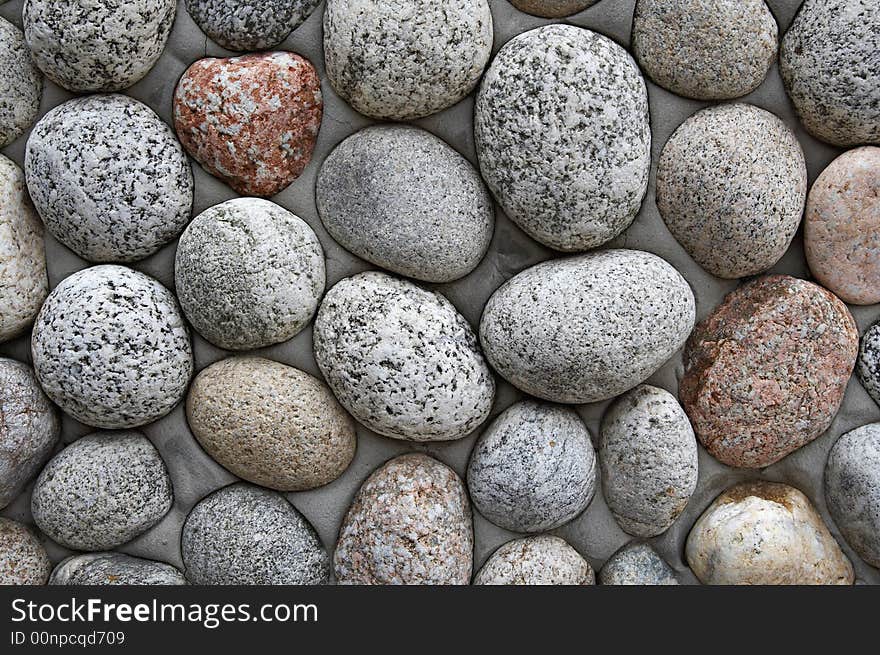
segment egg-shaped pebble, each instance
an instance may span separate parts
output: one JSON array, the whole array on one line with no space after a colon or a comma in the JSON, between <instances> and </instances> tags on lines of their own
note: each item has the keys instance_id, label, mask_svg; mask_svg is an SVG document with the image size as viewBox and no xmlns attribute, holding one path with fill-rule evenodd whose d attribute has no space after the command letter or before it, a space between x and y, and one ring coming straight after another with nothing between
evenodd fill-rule
<instances>
[{"instance_id":1,"label":"egg-shaped pebble","mask_svg":"<svg viewBox=\"0 0 880 655\"><path fill-rule=\"evenodd\" d=\"M511 4L521 11L537 16L549 18L559 18L569 16L579 12L597 3L600 0L511 0Z\"/></svg>"},{"instance_id":2,"label":"egg-shaped pebble","mask_svg":"<svg viewBox=\"0 0 880 655\"><path fill-rule=\"evenodd\" d=\"M752 105L732 104L707 108L687 119L673 134L662 150L657 173L657 206L670 232L697 263L715 276L732 279L756 274L771 268L787 250L799 226L807 194L807 170L803 152L793 132L773 114Z\"/></svg>"},{"instance_id":3,"label":"egg-shaped pebble","mask_svg":"<svg viewBox=\"0 0 880 655\"><path fill-rule=\"evenodd\" d=\"M326 294L316 317L313 333L315 359L328 384L342 405L360 422L372 430L387 437L416 441L446 441L464 437L485 421L493 404L495 389L494 379L480 351L471 327L446 298L407 281L377 272L367 272L343 279Z\"/></svg>"},{"instance_id":4,"label":"egg-shaped pebble","mask_svg":"<svg viewBox=\"0 0 880 655\"><path fill-rule=\"evenodd\" d=\"M76 555L66 558L54 568L48 582L49 585L106 586L118 585L137 586L160 586L187 585L188 583L182 572L170 564L113 552Z\"/></svg>"},{"instance_id":5,"label":"egg-shaped pebble","mask_svg":"<svg viewBox=\"0 0 880 655\"><path fill-rule=\"evenodd\" d=\"M286 39L288 35L307 19L318 5L321 0L185 0L186 9L195 22L212 40L228 50L239 51L249 51L262 50L274 47Z\"/></svg>"},{"instance_id":6,"label":"egg-shaped pebble","mask_svg":"<svg viewBox=\"0 0 880 655\"><path fill-rule=\"evenodd\" d=\"M26 130L32 126L37 117L43 88L43 77L33 61L21 30L0 16L0 148L5 147L20 137Z\"/></svg>"},{"instance_id":7,"label":"egg-shaped pebble","mask_svg":"<svg viewBox=\"0 0 880 655\"><path fill-rule=\"evenodd\" d=\"M0 586L17 585L45 585L52 569L52 565L44 546L29 528L19 522L0 516Z\"/></svg>"},{"instance_id":8,"label":"egg-shaped pebble","mask_svg":"<svg viewBox=\"0 0 880 655\"><path fill-rule=\"evenodd\" d=\"M556 585L579 586L595 584L595 576L591 565L573 548L563 539L550 535L539 535L510 541L499 548L492 554L474 578L473 585Z\"/></svg>"},{"instance_id":9,"label":"egg-shaped pebble","mask_svg":"<svg viewBox=\"0 0 880 655\"><path fill-rule=\"evenodd\" d=\"M335 577L340 584L373 585L466 585L470 583L473 564L473 531L471 510L464 484L452 469L432 458L421 454L410 454L397 457L387 462L371 474L358 491L342 523L334 556Z\"/></svg>"},{"instance_id":10,"label":"egg-shaped pebble","mask_svg":"<svg viewBox=\"0 0 880 655\"><path fill-rule=\"evenodd\" d=\"M461 278L474 269L486 253L494 231L494 210L491 198L478 173L468 161L445 142L426 131L413 126L385 125L366 128L343 141L324 161L317 180L316 201L323 224L334 239L352 253L372 263L402 275L430 282L447 282Z\"/></svg>"},{"instance_id":11,"label":"egg-shaped pebble","mask_svg":"<svg viewBox=\"0 0 880 655\"><path fill-rule=\"evenodd\" d=\"M611 250L545 262L521 272L498 289L488 301L481 320L480 337L487 359L502 376L526 393L551 401L566 403L589 403L615 397L649 378L685 343L695 321L695 300L687 281L668 263L653 254L631 250Z\"/></svg>"},{"instance_id":12,"label":"egg-shaped pebble","mask_svg":"<svg viewBox=\"0 0 880 655\"><path fill-rule=\"evenodd\" d=\"M325 286L326 274L323 250L317 237L307 223L279 205L257 198L236 198L209 208L193 220L179 240L175 263L175 286L182 309L196 331L216 346L229 350L247 350L261 348L290 339L306 327L316 310Z\"/></svg>"},{"instance_id":13,"label":"egg-shaped pebble","mask_svg":"<svg viewBox=\"0 0 880 655\"><path fill-rule=\"evenodd\" d=\"M660 586L679 585L674 571L664 559L648 544L631 542L614 553L606 562L599 573L599 582L603 585Z\"/></svg>"},{"instance_id":14,"label":"egg-shaped pebble","mask_svg":"<svg viewBox=\"0 0 880 655\"><path fill-rule=\"evenodd\" d=\"M862 385L875 402L880 404L880 321L877 321L867 329L861 339L856 368L857 375Z\"/></svg>"}]
</instances>

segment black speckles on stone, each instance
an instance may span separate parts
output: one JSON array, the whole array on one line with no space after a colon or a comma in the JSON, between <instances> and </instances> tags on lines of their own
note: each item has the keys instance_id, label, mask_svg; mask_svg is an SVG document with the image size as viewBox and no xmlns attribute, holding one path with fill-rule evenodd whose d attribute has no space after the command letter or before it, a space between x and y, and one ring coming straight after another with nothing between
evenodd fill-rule
<instances>
[{"instance_id":1,"label":"black speckles on stone","mask_svg":"<svg viewBox=\"0 0 880 655\"><path fill-rule=\"evenodd\" d=\"M318 5L321 0L185 0L186 9L201 29L214 41L223 47L235 51L249 51L270 49L285 40L289 34L308 18Z\"/></svg>"},{"instance_id":2,"label":"black speckles on stone","mask_svg":"<svg viewBox=\"0 0 880 655\"><path fill-rule=\"evenodd\" d=\"M37 117L43 88L43 77L33 62L22 32L14 25L0 16L0 148L4 147L17 139L33 124Z\"/></svg>"},{"instance_id":3,"label":"black speckles on stone","mask_svg":"<svg viewBox=\"0 0 880 655\"><path fill-rule=\"evenodd\" d=\"M875 322L866 331L861 340L859 355L856 368L858 377L862 385L875 402L880 404L880 322Z\"/></svg>"},{"instance_id":4,"label":"black speckles on stone","mask_svg":"<svg viewBox=\"0 0 880 655\"><path fill-rule=\"evenodd\" d=\"M113 585L155 585L159 586L188 584L187 580L179 570L169 564L113 552L76 555L68 557L56 566L49 579L48 585L94 585L98 586Z\"/></svg>"},{"instance_id":5,"label":"black speckles on stone","mask_svg":"<svg viewBox=\"0 0 880 655\"><path fill-rule=\"evenodd\" d=\"M610 557L599 573L599 582L603 585L628 585L637 586L660 585L679 585L674 571L649 544L632 542L623 547Z\"/></svg>"}]
</instances>

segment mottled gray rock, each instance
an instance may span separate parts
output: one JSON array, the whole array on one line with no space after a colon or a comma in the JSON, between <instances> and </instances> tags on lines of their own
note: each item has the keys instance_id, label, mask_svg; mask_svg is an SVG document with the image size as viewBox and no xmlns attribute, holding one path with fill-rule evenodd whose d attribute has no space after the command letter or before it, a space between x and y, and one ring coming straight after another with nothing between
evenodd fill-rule
<instances>
[{"instance_id":1,"label":"mottled gray rock","mask_svg":"<svg viewBox=\"0 0 880 655\"><path fill-rule=\"evenodd\" d=\"M379 272L367 272L343 279L327 293L320 307L313 330L314 354L319 368L339 401L356 419L375 432L392 438L419 441L446 441L464 437L485 421L491 411L495 390L494 379L479 349L471 327L446 298L409 282Z\"/></svg>"},{"instance_id":2,"label":"mottled gray rock","mask_svg":"<svg viewBox=\"0 0 880 655\"><path fill-rule=\"evenodd\" d=\"M496 371L521 390L544 399L564 403L590 403L612 398L643 382L661 367L684 343L695 322L695 303L692 291L682 276L669 264L653 254L631 250L611 250L565 259L548 261L523 271L498 289L486 305L479 330L485 355Z\"/></svg>"},{"instance_id":3,"label":"mottled gray rock","mask_svg":"<svg viewBox=\"0 0 880 655\"><path fill-rule=\"evenodd\" d=\"M682 124L665 145L660 158L657 175L657 206L669 230L694 260L714 276L732 279L753 275L771 268L787 250L800 224L807 194L807 171L803 152L793 132L773 114L752 105L734 104L713 107L700 111Z\"/></svg>"},{"instance_id":4,"label":"mottled gray rock","mask_svg":"<svg viewBox=\"0 0 880 655\"><path fill-rule=\"evenodd\" d=\"M178 236L190 219L193 196L193 177L186 155L171 129L149 107L127 96L113 94L75 98L53 109L38 122L26 145L25 172L31 197L48 230L60 241L81 257L93 262L133 262L151 255Z\"/></svg>"},{"instance_id":5,"label":"mottled gray rock","mask_svg":"<svg viewBox=\"0 0 880 655\"><path fill-rule=\"evenodd\" d=\"M161 586L182 585L188 584L187 580L179 570L170 564L131 556L122 553L106 552L77 555L66 558L54 568L48 582L51 585L84 585L95 586L128 585L142 586L149 585Z\"/></svg>"},{"instance_id":6,"label":"mottled gray rock","mask_svg":"<svg viewBox=\"0 0 880 655\"><path fill-rule=\"evenodd\" d=\"M595 577L592 567L577 551L561 538L549 535L540 535L510 541L499 548L492 554L474 578L473 585L595 585Z\"/></svg>"},{"instance_id":7,"label":"mottled gray rock","mask_svg":"<svg viewBox=\"0 0 880 655\"><path fill-rule=\"evenodd\" d=\"M188 516L182 530L181 549L187 577L192 583L202 585L312 585L325 584L329 581L330 569L329 556L314 529L304 516L280 494L252 485L239 483L217 490L197 503Z\"/></svg>"},{"instance_id":8,"label":"mottled gray rock","mask_svg":"<svg viewBox=\"0 0 880 655\"><path fill-rule=\"evenodd\" d=\"M181 236L176 253L175 270L176 289L183 311L196 330L206 339L219 347L230 350L257 349L288 340L305 328L315 312L324 289L326 276L323 250L315 234L306 222L282 207L266 200L255 198L238 198L213 206L196 217Z\"/></svg>"},{"instance_id":9,"label":"mottled gray rock","mask_svg":"<svg viewBox=\"0 0 880 655\"><path fill-rule=\"evenodd\" d=\"M43 87L43 79L39 70L33 62L22 32L14 25L0 16L0 148L4 147L19 138L36 121Z\"/></svg>"},{"instance_id":10,"label":"mottled gray rock","mask_svg":"<svg viewBox=\"0 0 880 655\"><path fill-rule=\"evenodd\" d=\"M321 0L185 0L186 9L197 24L211 39L226 49L237 51L252 51L269 49L284 41L291 32L307 19L318 5Z\"/></svg>"},{"instance_id":11,"label":"mottled gray rock","mask_svg":"<svg viewBox=\"0 0 880 655\"><path fill-rule=\"evenodd\" d=\"M876 403L880 404L880 320L871 325L862 336L856 369L859 381Z\"/></svg>"},{"instance_id":12,"label":"mottled gray rock","mask_svg":"<svg viewBox=\"0 0 880 655\"><path fill-rule=\"evenodd\" d=\"M550 18L559 18L569 16L579 12L597 3L600 0L511 0L511 3L519 10L538 16Z\"/></svg>"},{"instance_id":13,"label":"mottled gray rock","mask_svg":"<svg viewBox=\"0 0 880 655\"><path fill-rule=\"evenodd\" d=\"M623 547L610 557L599 573L599 582L603 585L627 585L646 586L679 585L673 570L650 545L632 542Z\"/></svg>"},{"instance_id":14,"label":"mottled gray rock","mask_svg":"<svg viewBox=\"0 0 880 655\"><path fill-rule=\"evenodd\" d=\"M32 356L37 377L46 394L66 412L82 423L103 428L129 428L147 424L167 414L185 394L193 368L192 350L188 330L173 294L151 277L121 266L96 266L78 272L63 280L48 297L36 321L32 335Z\"/></svg>"},{"instance_id":15,"label":"mottled gray rock","mask_svg":"<svg viewBox=\"0 0 880 655\"><path fill-rule=\"evenodd\" d=\"M108 550L131 540L153 527L167 514L173 502L173 489L166 466L159 453L147 438L138 432L93 433L77 440L53 457L39 476L33 490L31 508L35 522L45 534L63 546L76 550L93 551Z\"/></svg>"},{"instance_id":16,"label":"mottled gray rock","mask_svg":"<svg viewBox=\"0 0 880 655\"><path fill-rule=\"evenodd\" d=\"M490 57L493 40L493 20L487 0L398 0L394 3L357 0L328 0L324 16L324 50L327 76L337 94L361 113L378 119L407 120L427 116L454 105L467 95L477 83Z\"/></svg>"},{"instance_id":17,"label":"mottled gray rock","mask_svg":"<svg viewBox=\"0 0 880 655\"><path fill-rule=\"evenodd\" d=\"M426 131L412 126L393 125L368 127L343 141L326 159L319 174L316 190L316 202L323 223L333 238L352 253L377 265L403 275L430 282L448 282L465 276L475 268L487 251L494 231L494 210L491 198L478 173L468 161L443 141Z\"/></svg>"},{"instance_id":18,"label":"mottled gray rock","mask_svg":"<svg viewBox=\"0 0 880 655\"><path fill-rule=\"evenodd\" d=\"M0 516L0 586L13 585L45 585L52 567L47 551L30 529L20 523Z\"/></svg>"},{"instance_id":19,"label":"mottled gray rock","mask_svg":"<svg viewBox=\"0 0 880 655\"><path fill-rule=\"evenodd\" d=\"M526 401L513 405L495 419L476 442L468 464L467 482L473 504L483 516L497 525L516 532L540 532L557 528L578 516L591 503L596 487L596 459L589 432L580 417L570 408Z\"/></svg>"},{"instance_id":20,"label":"mottled gray rock","mask_svg":"<svg viewBox=\"0 0 880 655\"><path fill-rule=\"evenodd\" d=\"M498 53L483 80L475 104L475 141L482 174L505 213L535 240L561 251L584 251L615 238L631 224L640 208L647 189L650 164L651 134L646 86L636 63L626 51L611 40L592 31L569 25L551 25L526 32L510 40Z\"/></svg>"}]
</instances>

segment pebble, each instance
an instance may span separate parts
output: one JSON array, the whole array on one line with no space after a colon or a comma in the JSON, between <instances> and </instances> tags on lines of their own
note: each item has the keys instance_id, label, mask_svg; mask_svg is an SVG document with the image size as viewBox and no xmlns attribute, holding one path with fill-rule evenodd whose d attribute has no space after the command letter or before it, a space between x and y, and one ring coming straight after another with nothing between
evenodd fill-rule
<instances>
[{"instance_id":1,"label":"pebble","mask_svg":"<svg viewBox=\"0 0 880 655\"><path fill-rule=\"evenodd\" d=\"M223 180L239 194L253 196L273 196L287 187L302 174L312 156L323 115L323 102L318 73L309 61L292 52L270 52L225 59L209 58L198 60L187 69L176 88L173 105L174 121L178 136L186 149L207 172Z\"/></svg>"},{"instance_id":2,"label":"pebble","mask_svg":"<svg viewBox=\"0 0 880 655\"><path fill-rule=\"evenodd\" d=\"M682 124L665 145L658 164L656 197L658 208L669 230L691 257L709 273L722 278L732 279L758 274L772 267L787 250L800 224L807 193L807 171L803 152L793 132L773 114L752 105L733 104L713 107L700 111Z\"/></svg>"},{"instance_id":3,"label":"pebble","mask_svg":"<svg viewBox=\"0 0 880 655\"><path fill-rule=\"evenodd\" d=\"M32 356L37 377L46 394L67 413L84 424L104 428L129 428L144 425L163 417L184 397L193 369L193 358L188 329L173 294L151 277L125 267L105 265L84 269L63 280L48 297L37 319L32 335Z\"/></svg>"},{"instance_id":4,"label":"pebble","mask_svg":"<svg viewBox=\"0 0 880 655\"><path fill-rule=\"evenodd\" d=\"M108 552L77 555L66 558L56 566L51 575L48 584L53 585L101 586L118 585L138 586L153 585L159 586L188 585L187 581L183 574L175 567L165 563L131 556L121 553Z\"/></svg>"},{"instance_id":5,"label":"pebble","mask_svg":"<svg viewBox=\"0 0 880 655\"><path fill-rule=\"evenodd\" d=\"M493 22L488 0L399 0L395 2L352 2L348 0L328 0L324 16L324 49L327 76L336 93L360 113L377 119L410 120L434 114L459 102L475 87L490 57L493 40Z\"/></svg>"},{"instance_id":6,"label":"pebble","mask_svg":"<svg viewBox=\"0 0 880 655\"><path fill-rule=\"evenodd\" d=\"M845 434L835 443L830 452L825 471L825 497L831 515L847 542L863 560L872 566L880 568L880 424L876 423L860 427Z\"/></svg>"},{"instance_id":7,"label":"pebble","mask_svg":"<svg viewBox=\"0 0 880 655\"><path fill-rule=\"evenodd\" d=\"M521 11L537 16L549 18L558 18L570 16L596 4L600 0L511 0L511 4Z\"/></svg>"},{"instance_id":8,"label":"pebble","mask_svg":"<svg viewBox=\"0 0 880 655\"><path fill-rule=\"evenodd\" d=\"M532 238L559 251L583 251L600 245L621 234L633 221L646 194L650 165L651 136L647 93L644 80L633 58L615 42L590 30L568 25L549 25L516 36L499 51L484 78L476 98L474 125L476 147L482 174L505 213Z\"/></svg>"},{"instance_id":9,"label":"pebble","mask_svg":"<svg viewBox=\"0 0 880 655\"><path fill-rule=\"evenodd\" d=\"M212 458L239 477L259 485L282 491L302 491L322 486L338 478L347 468L355 454L356 442L355 424L321 381L295 368L262 358L248 357L225 359L206 368L197 376L190 389L186 409L189 425L195 437Z\"/></svg>"},{"instance_id":10,"label":"pebble","mask_svg":"<svg viewBox=\"0 0 880 655\"><path fill-rule=\"evenodd\" d=\"M25 170L30 195L49 232L83 259L95 262L134 262L153 254L177 237L190 219L193 199L193 177L186 155L170 128L147 106L127 96L112 94L76 98L53 109L37 123L27 143Z\"/></svg>"},{"instance_id":11,"label":"pebble","mask_svg":"<svg viewBox=\"0 0 880 655\"><path fill-rule=\"evenodd\" d=\"M495 391L494 378L480 351L472 328L444 296L383 273L367 272L343 279L327 293L319 309L313 331L314 353L319 368L339 401L360 423L385 437L415 441L443 441L459 439L469 434L487 419L492 407Z\"/></svg>"},{"instance_id":12,"label":"pebble","mask_svg":"<svg viewBox=\"0 0 880 655\"><path fill-rule=\"evenodd\" d=\"M129 0L111 3L91 0L26 0L23 9L24 34L35 62L50 80L72 92L103 92L124 90L144 78L160 57L168 40L176 12L176 0Z\"/></svg>"},{"instance_id":13,"label":"pebble","mask_svg":"<svg viewBox=\"0 0 880 655\"><path fill-rule=\"evenodd\" d=\"M474 542L471 511L464 485L452 469L432 458L421 454L408 454L391 459L371 474L360 488L342 523L334 557L335 573L339 584L374 585L468 585L471 579Z\"/></svg>"},{"instance_id":14,"label":"pebble","mask_svg":"<svg viewBox=\"0 0 880 655\"><path fill-rule=\"evenodd\" d=\"M237 483L214 492L197 503L188 516L182 530L181 549L187 577L191 583L201 585L321 585L329 583L330 558L313 527L303 515L280 494L249 484Z\"/></svg>"},{"instance_id":15,"label":"pebble","mask_svg":"<svg viewBox=\"0 0 880 655\"><path fill-rule=\"evenodd\" d=\"M832 144L844 147L868 144L880 145L880 87L875 82L880 75L880 4L872 0L806 0L782 40L780 52L780 69L786 90L804 126L815 137Z\"/></svg>"},{"instance_id":16,"label":"pebble","mask_svg":"<svg viewBox=\"0 0 880 655\"><path fill-rule=\"evenodd\" d=\"M697 485L698 475L698 454L696 438L687 416L673 395L663 389L642 384L615 401L603 417L600 434L599 458L604 498L618 524L629 534L646 538L661 534L667 530L684 510Z\"/></svg>"},{"instance_id":17,"label":"pebble","mask_svg":"<svg viewBox=\"0 0 880 655\"><path fill-rule=\"evenodd\" d=\"M22 31L8 21L0 17L0 148L5 147L23 135L25 131L31 127L37 118L43 87L43 79L39 70L33 62Z\"/></svg>"},{"instance_id":18,"label":"pebble","mask_svg":"<svg viewBox=\"0 0 880 655\"><path fill-rule=\"evenodd\" d=\"M279 205L257 198L238 198L213 206L202 213L187 227L178 244L175 265L176 290L183 311L197 332L216 346L229 350L258 349L289 340L305 328L314 315L325 286L326 277L324 253L317 237L307 223Z\"/></svg>"},{"instance_id":19,"label":"pebble","mask_svg":"<svg viewBox=\"0 0 880 655\"><path fill-rule=\"evenodd\" d=\"M78 439L52 458L39 476L33 490L31 508L34 521L46 535L61 545L74 550L93 551L108 550L125 543L144 533L161 521L171 508L173 501L172 483L163 459L149 440L137 431L136 432L96 433Z\"/></svg>"},{"instance_id":20,"label":"pebble","mask_svg":"<svg viewBox=\"0 0 880 655\"><path fill-rule=\"evenodd\" d=\"M185 5L188 12L201 29L216 43L229 50L238 51L250 51L263 50L277 46L293 31L308 18L321 0L186 0Z\"/></svg>"},{"instance_id":21,"label":"pebble","mask_svg":"<svg viewBox=\"0 0 880 655\"><path fill-rule=\"evenodd\" d=\"M503 545L494 552L474 578L473 585L557 585L580 586L595 584L595 576L592 567L577 551L561 538L549 535L539 535L511 541Z\"/></svg>"},{"instance_id":22,"label":"pebble","mask_svg":"<svg viewBox=\"0 0 880 655\"><path fill-rule=\"evenodd\" d=\"M859 380L864 388L876 403L880 404L880 321L877 321L868 328L862 337L860 347L856 369Z\"/></svg>"},{"instance_id":23,"label":"pebble","mask_svg":"<svg viewBox=\"0 0 880 655\"><path fill-rule=\"evenodd\" d=\"M581 419L572 408L524 401L515 404L499 415L477 440L468 462L467 483L474 506L489 521L510 531L533 533L555 529L571 521L586 509L595 494L597 474L596 458L589 432Z\"/></svg>"},{"instance_id":24,"label":"pebble","mask_svg":"<svg viewBox=\"0 0 880 655\"><path fill-rule=\"evenodd\" d=\"M52 566L46 550L30 529L20 523L4 517L0 517L0 586L19 585L44 585L48 579Z\"/></svg>"},{"instance_id":25,"label":"pebble","mask_svg":"<svg viewBox=\"0 0 880 655\"><path fill-rule=\"evenodd\" d=\"M880 147L864 147L844 153L828 166L815 182L809 194L805 219L804 246L810 269L819 282L849 304L868 305L880 302Z\"/></svg>"},{"instance_id":26,"label":"pebble","mask_svg":"<svg viewBox=\"0 0 880 655\"><path fill-rule=\"evenodd\" d=\"M430 282L450 282L469 274L487 253L493 233L495 221L492 200L475 168L449 145L429 132L412 126L389 125L368 127L343 141L326 159L319 174L316 190L316 202L324 226L335 240L352 253L372 263L402 275Z\"/></svg>"},{"instance_id":27,"label":"pebble","mask_svg":"<svg viewBox=\"0 0 880 655\"><path fill-rule=\"evenodd\" d=\"M486 304L480 327L480 336L487 359L499 374L523 391L546 400L565 403L591 403L615 397L646 380L681 348L694 325L696 301L687 282L670 264L653 254L631 250L609 250L575 257L545 262L521 272L498 289Z\"/></svg>"},{"instance_id":28,"label":"pebble","mask_svg":"<svg viewBox=\"0 0 880 655\"><path fill-rule=\"evenodd\" d=\"M837 414L859 350L857 325L845 305L831 293L813 283L783 275L759 277L734 291L696 328L685 349L685 370L678 393L700 441L716 459L732 467L761 468L771 465L823 434Z\"/></svg>"},{"instance_id":29,"label":"pebble","mask_svg":"<svg viewBox=\"0 0 880 655\"><path fill-rule=\"evenodd\" d=\"M61 427L59 413L42 391L31 368L25 364L11 359L0 357L0 509L6 507L22 492L29 481L35 477L49 457L59 439Z\"/></svg>"},{"instance_id":30,"label":"pebble","mask_svg":"<svg viewBox=\"0 0 880 655\"><path fill-rule=\"evenodd\" d=\"M739 484L723 492L699 518L688 536L686 544L686 558L695 575L704 585L804 585L853 584L854 575L852 566L805 495L795 488L782 484L759 481Z\"/></svg>"},{"instance_id":31,"label":"pebble","mask_svg":"<svg viewBox=\"0 0 880 655\"><path fill-rule=\"evenodd\" d=\"M669 565L649 544L632 542L620 549L608 559L599 574L599 582L603 585L659 586L679 585L674 571Z\"/></svg>"},{"instance_id":32,"label":"pebble","mask_svg":"<svg viewBox=\"0 0 880 655\"><path fill-rule=\"evenodd\" d=\"M644 72L660 86L684 97L702 100L732 99L746 95L760 86L776 58L779 32L776 20L764 0L682 0L675 2L664 0L638 0L633 20L632 43L634 55Z\"/></svg>"}]
</instances>

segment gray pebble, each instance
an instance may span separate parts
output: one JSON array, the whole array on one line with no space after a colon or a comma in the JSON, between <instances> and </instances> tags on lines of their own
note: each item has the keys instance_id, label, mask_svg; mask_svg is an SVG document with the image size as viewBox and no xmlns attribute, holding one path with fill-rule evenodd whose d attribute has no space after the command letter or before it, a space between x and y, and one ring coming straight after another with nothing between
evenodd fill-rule
<instances>
[{"instance_id":1,"label":"gray pebble","mask_svg":"<svg viewBox=\"0 0 880 655\"><path fill-rule=\"evenodd\" d=\"M679 585L674 571L649 544L631 542L623 547L610 557L599 573L599 582L603 585L633 585L637 586L660 585Z\"/></svg>"},{"instance_id":2,"label":"gray pebble","mask_svg":"<svg viewBox=\"0 0 880 655\"><path fill-rule=\"evenodd\" d=\"M5 147L20 137L26 130L32 126L37 117L43 88L43 79L41 73L32 60L22 32L14 25L0 16L0 148Z\"/></svg>"},{"instance_id":3,"label":"gray pebble","mask_svg":"<svg viewBox=\"0 0 880 655\"><path fill-rule=\"evenodd\" d=\"M175 567L165 563L113 552L73 555L60 562L52 572L48 584L53 585L101 586L120 585L138 586L153 585L157 586L188 585L187 581L183 574Z\"/></svg>"},{"instance_id":4,"label":"gray pebble","mask_svg":"<svg viewBox=\"0 0 880 655\"><path fill-rule=\"evenodd\" d=\"M52 567L51 562L43 545L30 529L23 524L4 517L0 517L0 586L17 585L45 585Z\"/></svg>"},{"instance_id":5,"label":"gray pebble","mask_svg":"<svg viewBox=\"0 0 880 655\"><path fill-rule=\"evenodd\" d=\"M521 11L538 16L550 18L559 18L569 16L579 12L597 3L600 0L511 0L511 4Z\"/></svg>"},{"instance_id":6,"label":"gray pebble","mask_svg":"<svg viewBox=\"0 0 880 655\"><path fill-rule=\"evenodd\" d=\"M288 35L307 19L318 5L321 0L185 0L186 9L197 24L212 40L227 49L235 51L254 51L272 48L286 39Z\"/></svg>"},{"instance_id":7,"label":"gray pebble","mask_svg":"<svg viewBox=\"0 0 880 655\"><path fill-rule=\"evenodd\" d=\"M862 336L856 370L860 382L876 403L880 404L880 320L871 325Z\"/></svg>"},{"instance_id":8,"label":"gray pebble","mask_svg":"<svg viewBox=\"0 0 880 655\"><path fill-rule=\"evenodd\" d=\"M563 539L549 535L540 535L510 541L499 548L492 554L474 578L473 585L595 585L595 577L592 567L583 557Z\"/></svg>"},{"instance_id":9,"label":"gray pebble","mask_svg":"<svg viewBox=\"0 0 880 655\"><path fill-rule=\"evenodd\" d=\"M377 265L402 275L430 282L448 282L465 276L475 268L487 251L494 231L494 210L491 198L478 173L468 161L443 141L426 131L412 126L394 125L369 127L344 140L326 159L319 174L316 190L316 203L324 225L333 238L352 253Z\"/></svg>"}]
</instances>

